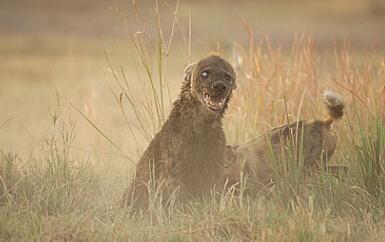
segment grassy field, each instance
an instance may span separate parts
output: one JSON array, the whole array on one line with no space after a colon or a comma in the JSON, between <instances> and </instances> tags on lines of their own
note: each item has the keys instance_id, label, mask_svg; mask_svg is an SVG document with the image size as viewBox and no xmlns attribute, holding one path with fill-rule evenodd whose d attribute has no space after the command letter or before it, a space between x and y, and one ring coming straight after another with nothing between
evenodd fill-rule
<instances>
[{"instance_id":1,"label":"grassy field","mask_svg":"<svg viewBox=\"0 0 385 242\"><path fill-rule=\"evenodd\" d=\"M41 0L39 7L21 1L17 4L5 4L0 10L5 19L0 25L4 31L0 41L0 241L302 241L382 241L385 236L385 94L384 21L385 7L381 1L355 1L348 4L344 1L327 1L323 3L310 3L306 1L241 2L235 5L232 1L193 1L160 3L151 2L135 7L131 2L113 6L103 1L56 5ZM238 85L225 118L225 128L228 144L239 144L270 128L287 122L287 115L289 120L323 118L326 113L322 98L323 91L328 88L340 93L346 101L346 114L333 128L338 136L337 150L330 162L348 166L351 172L341 180L321 173L304 184L299 169L276 178L276 184L269 193L254 199L226 193L210 200L162 208L155 203L148 212L133 214L121 209L118 204L124 190L130 183L136 161L166 118L172 102L178 94L185 65L210 53L217 52L229 60L236 68ZM23 15L32 17L30 21L13 19Z\"/></svg>"}]
</instances>

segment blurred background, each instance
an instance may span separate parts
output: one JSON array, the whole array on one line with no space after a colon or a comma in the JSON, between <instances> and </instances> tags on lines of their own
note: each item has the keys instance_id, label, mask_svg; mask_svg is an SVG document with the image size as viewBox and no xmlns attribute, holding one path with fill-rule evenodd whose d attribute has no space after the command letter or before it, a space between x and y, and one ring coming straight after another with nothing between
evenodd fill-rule
<instances>
[{"instance_id":1,"label":"blurred background","mask_svg":"<svg viewBox=\"0 0 385 242\"><path fill-rule=\"evenodd\" d=\"M75 147L81 153L113 154L115 152L85 120L67 104L70 101L116 141L123 150L131 146L124 138L130 135L126 132L125 124L111 90L114 84L106 53L113 64L125 67L131 85L135 86L141 79L128 47L127 35L133 32L144 31L149 42L156 43L158 37L155 1L75 0L62 1L42 0L0 0L0 148L7 150L12 149L24 155L33 155L39 152L39 147L45 132L52 126L52 117L59 116L77 123L78 136ZM221 49L229 49L230 54L233 43L247 46L251 36L257 40L268 38L275 48L281 48L283 52L290 53L291 45L294 39L304 35L312 37L320 54L326 56L334 56L335 47L349 45L357 60L364 62L383 57L385 44L385 0L330 0L318 1L293 0L245 1L184 0L179 3L173 40L168 58L166 78L170 84L170 100L174 99L178 93L184 66L191 60L203 57L209 53ZM159 1L160 23L167 39L171 33L177 1ZM189 25L191 25L191 57L189 49Z\"/></svg>"}]
</instances>

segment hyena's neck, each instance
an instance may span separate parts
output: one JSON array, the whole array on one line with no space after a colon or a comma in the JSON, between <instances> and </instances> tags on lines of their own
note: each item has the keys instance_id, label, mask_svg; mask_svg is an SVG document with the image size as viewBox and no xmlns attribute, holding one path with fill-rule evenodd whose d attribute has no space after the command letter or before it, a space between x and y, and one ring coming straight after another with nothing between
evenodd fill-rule
<instances>
[{"instance_id":1,"label":"hyena's neck","mask_svg":"<svg viewBox=\"0 0 385 242\"><path fill-rule=\"evenodd\" d=\"M194 127L200 127L201 129L206 127L210 129L219 127L222 128L222 123L223 113L218 113L210 111L207 107L200 102L197 97L193 97L189 92L187 95L182 95L174 102L172 110L170 114L170 119L179 119L183 122L188 125L190 124Z\"/></svg>"}]
</instances>

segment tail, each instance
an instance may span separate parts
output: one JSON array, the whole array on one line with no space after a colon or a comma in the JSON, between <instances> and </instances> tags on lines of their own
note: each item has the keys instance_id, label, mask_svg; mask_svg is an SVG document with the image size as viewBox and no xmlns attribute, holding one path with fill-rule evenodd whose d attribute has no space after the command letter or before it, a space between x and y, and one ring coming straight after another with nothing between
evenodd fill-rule
<instances>
[{"instance_id":1,"label":"tail","mask_svg":"<svg viewBox=\"0 0 385 242\"><path fill-rule=\"evenodd\" d=\"M345 105L343 99L339 94L329 90L326 90L324 93L325 103L328 110L328 116L326 120L325 121L326 124L330 126L332 123L338 120L343 116L344 110Z\"/></svg>"}]
</instances>

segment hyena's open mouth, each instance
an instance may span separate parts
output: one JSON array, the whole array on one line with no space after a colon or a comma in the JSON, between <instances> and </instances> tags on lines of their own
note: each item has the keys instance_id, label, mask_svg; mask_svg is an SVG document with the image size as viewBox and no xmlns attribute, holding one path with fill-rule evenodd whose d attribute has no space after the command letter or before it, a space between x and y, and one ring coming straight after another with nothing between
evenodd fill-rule
<instances>
[{"instance_id":1,"label":"hyena's open mouth","mask_svg":"<svg viewBox=\"0 0 385 242\"><path fill-rule=\"evenodd\" d=\"M216 112L221 111L224 107L228 96L227 92L225 95L211 95L207 92L203 92L203 100L204 100L207 107L211 110Z\"/></svg>"}]
</instances>

